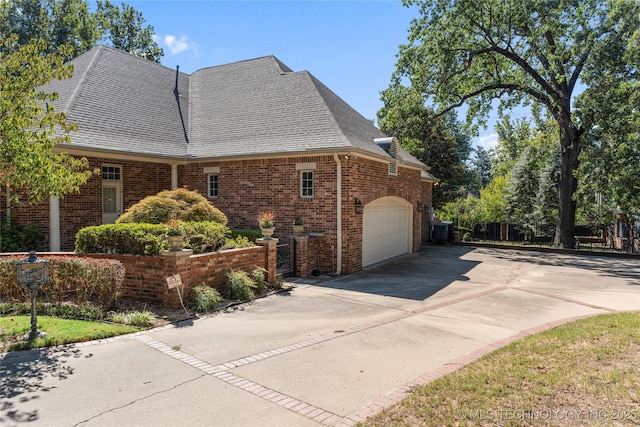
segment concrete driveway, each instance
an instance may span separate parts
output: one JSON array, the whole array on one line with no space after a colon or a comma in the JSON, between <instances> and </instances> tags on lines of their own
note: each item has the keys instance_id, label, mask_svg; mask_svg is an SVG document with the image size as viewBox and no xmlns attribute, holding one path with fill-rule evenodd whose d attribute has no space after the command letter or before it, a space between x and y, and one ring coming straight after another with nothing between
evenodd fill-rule
<instances>
[{"instance_id":1,"label":"concrete driveway","mask_svg":"<svg viewBox=\"0 0 640 427\"><path fill-rule=\"evenodd\" d=\"M137 334L80 345L0 355L0 425L9 426L24 424L54 426L350 426L403 398L413 387L429 382L513 340L580 317L640 308L640 260L473 248L446 245L424 247L422 252L403 256L350 276L324 281L296 280L292 291L256 301L239 310Z\"/></svg>"}]
</instances>

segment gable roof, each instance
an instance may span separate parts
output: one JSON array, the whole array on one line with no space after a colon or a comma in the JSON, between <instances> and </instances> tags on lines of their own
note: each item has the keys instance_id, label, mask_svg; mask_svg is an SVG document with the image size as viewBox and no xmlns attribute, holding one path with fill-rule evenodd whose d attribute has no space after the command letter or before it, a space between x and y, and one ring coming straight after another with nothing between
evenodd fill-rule
<instances>
[{"instance_id":1,"label":"gable roof","mask_svg":"<svg viewBox=\"0 0 640 427\"><path fill-rule=\"evenodd\" d=\"M374 139L387 137L372 122L361 115L307 71L294 72L272 55L265 57L201 69L189 75L110 47L99 46L70 61L74 66L74 76L70 79L52 82L47 89L59 92L56 109L66 111L69 121L78 122L78 131L71 134L73 146L84 149L182 159L212 159L287 154L304 155L340 150L357 151L390 160L389 154L375 143ZM426 168L420 161L403 151L401 161L415 167Z\"/></svg>"}]
</instances>

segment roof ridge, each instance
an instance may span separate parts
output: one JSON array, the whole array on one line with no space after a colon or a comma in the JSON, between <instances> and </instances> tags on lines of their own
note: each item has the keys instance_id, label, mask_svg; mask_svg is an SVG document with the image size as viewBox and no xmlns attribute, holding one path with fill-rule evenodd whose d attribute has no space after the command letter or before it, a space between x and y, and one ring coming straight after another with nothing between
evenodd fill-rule
<instances>
[{"instance_id":1,"label":"roof ridge","mask_svg":"<svg viewBox=\"0 0 640 427\"><path fill-rule=\"evenodd\" d=\"M86 86L87 82L86 78L89 74L91 70L95 69L95 65L103 54L103 50L104 46L99 45L93 54L88 66L86 68L79 79L78 83L75 87L63 111L70 111L74 108L75 103ZM71 78L75 77L75 63L74 66L74 74ZM87 52L92 52L94 49Z\"/></svg>"},{"instance_id":2,"label":"roof ridge","mask_svg":"<svg viewBox=\"0 0 640 427\"><path fill-rule=\"evenodd\" d=\"M214 65L197 69L192 74L207 70L225 67L256 61L272 58L278 66L282 72L289 73L294 71L276 57L276 56L272 54L253 58L240 60L226 63L222 64Z\"/></svg>"},{"instance_id":3,"label":"roof ridge","mask_svg":"<svg viewBox=\"0 0 640 427\"><path fill-rule=\"evenodd\" d=\"M323 90L319 90L321 88L331 93L344 103L345 101L332 91L325 85L320 81L310 72L305 70L294 73L304 75L312 83L314 88L322 100L323 107L327 112L330 118L340 133L341 137L348 145L353 146L353 143L349 139L345 133L342 127L333 112L328 101L325 97Z\"/></svg>"}]
</instances>

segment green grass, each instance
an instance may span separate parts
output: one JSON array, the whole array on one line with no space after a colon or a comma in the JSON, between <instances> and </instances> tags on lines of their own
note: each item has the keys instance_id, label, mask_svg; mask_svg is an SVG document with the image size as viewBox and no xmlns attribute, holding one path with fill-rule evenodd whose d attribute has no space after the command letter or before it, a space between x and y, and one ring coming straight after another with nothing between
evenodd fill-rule
<instances>
[{"instance_id":1,"label":"green grass","mask_svg":"<svg viewBox=\"0 0 640 427\"><path fill-rule=\"evenodd\" d=\"M367 420L364 426L438 426L607 425L640 425L640 312L598 316L581 320L520 340L487 355L473 363L417 389L404 400Z\"/></svg>"},{"instance_id":2,"label":"green grass","mask_svg":"<svg viewBox=\"0 0 640 427\"><path fill-rule=\"evenodd\" d=\"M27 341L22 340L22 336L29 333L31 326L31 316L18 315L0 316L0 351L14 351L38 348L106 338L138 331L140 329L132 326L111 324L101 322L67 319L45 316L37 316L38 330L46 332L48 336Z\"/></svg>"}]
</instances>

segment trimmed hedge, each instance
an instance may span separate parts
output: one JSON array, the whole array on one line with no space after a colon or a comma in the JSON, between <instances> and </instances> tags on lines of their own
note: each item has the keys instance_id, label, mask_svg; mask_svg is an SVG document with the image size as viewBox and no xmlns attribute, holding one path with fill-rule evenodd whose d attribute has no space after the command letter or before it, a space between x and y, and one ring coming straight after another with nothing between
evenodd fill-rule
<instances>
[{"instance_id":1,"label":"trimmed hedge","mask_svg":"<svg viewBox=\"0 0 640 427\"><path fill-rule=\"evenodd\" d=\"M82 228L76 235L75 251L79 253L105 253L156 256L160 254L162 250L169 249L165 236L169 228L164 224L118 223L120 224L107 224ZM181 226L185 234L185 248L190 248L196 253L203 253L217 250L224 246L226 242L227 227L222 223L208 222L183 222Z\"/></svg>"},{"instance_id":2,"label":"trimmed hedge","mask_svg":"<svg viewBox=\"0 0 640 427\"><path fill-rule=\"evenodd\" d=\"M75 252L82 253L103 253L141 255L159 255L162 250L168 247L164 237L168 229L165 224L144 224L128 223L126 224L107 224L82 228L76 235Z\"/></svg>"},{"instance_id":3,"label":"trimmed hedge","mask_svg":"<svg viewBox=\"0 0 640 427\"><path fill-rule=\"evenodd\" d=\"M257 239L262 237L262 234L260 230L252 229L231 229L230 234L232 239L236 239L238 237L246 237L250 241L255 243Z\"/></svg>"},{"instance_id":4,"label":"trimmed hedge","mask_svg":"<svg viewBox=\"0 0 640 427\"><path fill-rule=\"evenodd\" d=\"M50 281L42 286L39 292L40 297L51 302L62 303L68 301L72 301L79 305L89 302L98 302L103 309L109 309L115 304L125 277L125 269L122 263L116 260L108 259L95 259L80 257L69 258L52 256L48 258L49 262L49 277ZM23 257L0 257L0 301L4 302L29 301L29 291L17 283L16 263L23 260Z\"/></svg>"}]
</instances>

